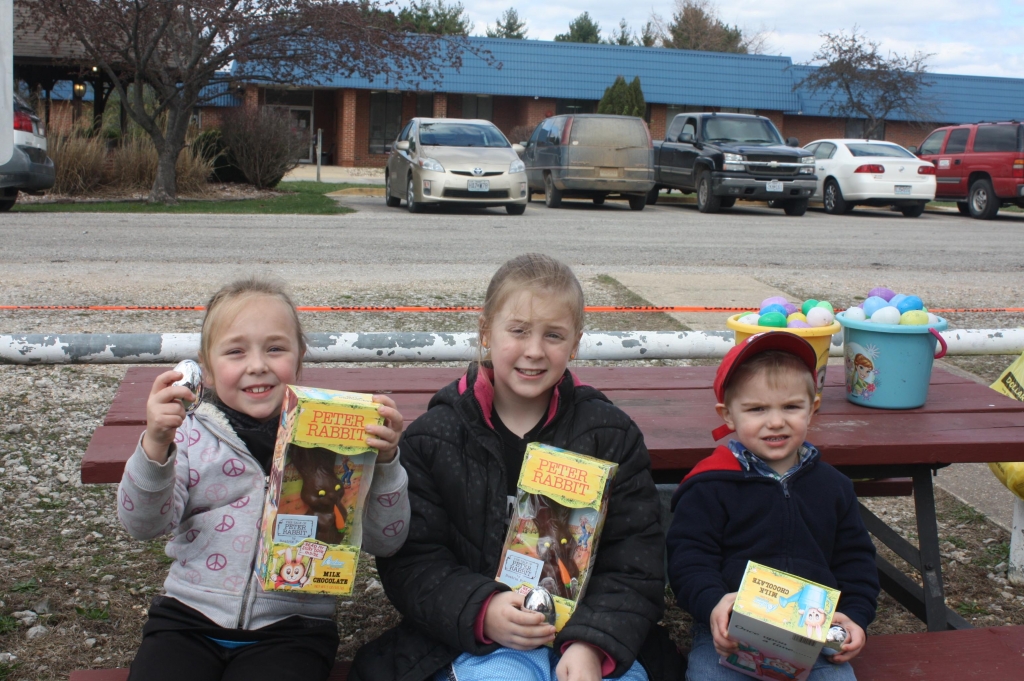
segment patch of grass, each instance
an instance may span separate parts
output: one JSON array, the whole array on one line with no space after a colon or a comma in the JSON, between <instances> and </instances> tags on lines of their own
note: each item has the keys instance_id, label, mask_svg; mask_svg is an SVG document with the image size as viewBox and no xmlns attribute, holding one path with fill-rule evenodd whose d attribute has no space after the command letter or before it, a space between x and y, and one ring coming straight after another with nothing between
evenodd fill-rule
<instances>
[{"instance_id":1,"label":"patch of grass","mask_svg":"<svg viewBox=\"0 0 1024 681\"><path fill-rule=\"evenodd\" d=\"M13 617L6 615L0 616L0 635L6 634L16 630L19 628L19 622Z\"/></svg>"},{"instance_id":2,"label":"patch of grass","mask_svg":"<svg viewBox=\"0 0 1024 681\"><path fill-rule=\"evenodd\" d=\"M147 552L151 554L161 565L170 565L176 560L165 553L164 543L156 542L147 547Z\"/></svg>"},{"instance_id":3,"label":"patch of grass","mask_svg":"<svg viewBox=\"0 0 1024 681\"><path fill-rule=\"evenodd\" d=\"M237 200L182 200L173 205L155 204L133 201L107 201L83 203L55 203L15 204L11 211L22 212L130 213L217 214L285 214L330 215L352 213L353 209L341 206L332 198L324 195L330 192L359 185L307 182L288 182L278 186L277 191L283 192L282 196L269 198Z\"/></svg>"},{"instance_id":4,"label":"patch of grass","mask_svg":"<svg viewBox=\"0 0 1024 681\"><path fill-rule=\"evenodd\" d=\"M982 566L987 567L998 565L1000 563L1009 561L1010 546L1009 543L1005 542L993 543L985 546L983 554L979 557L979 561Z\"/></svg>"},{"instance_id":5,"label":"patch of grass","mask_svg":"<svg viewBox=\"0 0 1024 681\"><path fill-rule=\"evenodd\" d=\"M27 580L25 581L17 582L11 587L11 591L15 593L33 593L39 590L39 584L33 580Z\"/></svg>"},{"instance_id":6,"label":"patch of grass","mask_svg":"<svg viewBox=\"0 0 1024 681\"><path fill-rule=\"evenodd\" d=\"M958 549L962 549L966 548L967 544L962 538L955 536L951 535L944 538L944 540L952 544Z\"/></svg>"},{"instance_id":7,"label":"patch of grass","mask_svg":"<svg viewBox=\"0 0 1024 681\"><path fill-rule=\"evenodd\" d=\"M89 607L75 606L76 612L81 616L89 620L98 621L106 621L110 619L109 606L106 606L102 608L94 607Z\"/></svg>"},{"instance_id":8,"label":"patch of grass","mask_svg":"<svg viewBox=\"0 0 1024 681\"><path fill-rule=\"evenodd\" d=\"M966 617L977 615L985 615L989 614L987 610L973 601L969 602L960 603L955 606L956 611L963 616Z\"/></svg>"},{"instance_id":9,"label":"patch of grass","mask_svg":"<svg viewBox=\"0 0 1024 681\"><path fill-rule=\"evenodd\" d=\"M953 519L957 522L971 524L982 522L986 521L986 516L982 513L969 505L963 504L957 504L951 514Z\"/></svg>"},{"instance_id":10,"label":"patch of grass","mask_svg":"<svg viewBox=\"0 0 1024 681\"><path fill-rule=\"evenodd\" d=\"M13 673L21 666L21 662L6 663L8 662L0 662L0 681L5 681L10 678L14 678Z\"/></svg>"}]
</instances>

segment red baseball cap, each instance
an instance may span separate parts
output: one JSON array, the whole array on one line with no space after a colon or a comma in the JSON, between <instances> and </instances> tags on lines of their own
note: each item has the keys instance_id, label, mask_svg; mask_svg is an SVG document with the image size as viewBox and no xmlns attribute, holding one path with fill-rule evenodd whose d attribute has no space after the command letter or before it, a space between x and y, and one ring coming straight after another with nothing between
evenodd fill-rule
<instances>
[{"instance_id":1,"label":"red baseball cap","mask_svg":"<svg viewBox=\"0 0 1024 681\"><path fill-rule=\"evenodd\" d=\"M746 361L756 355L767 351L776 350L792 354L801 359L811 373L813 379L817 384L817 353L808 341L795 334L783 331L770 331L750 336L729 351L718 368L713 386L716 400L723 404L726 387L737 369ZM724 424L711 432L715 440L719 440L733 430Z\"/></svg>"}]
</instances>

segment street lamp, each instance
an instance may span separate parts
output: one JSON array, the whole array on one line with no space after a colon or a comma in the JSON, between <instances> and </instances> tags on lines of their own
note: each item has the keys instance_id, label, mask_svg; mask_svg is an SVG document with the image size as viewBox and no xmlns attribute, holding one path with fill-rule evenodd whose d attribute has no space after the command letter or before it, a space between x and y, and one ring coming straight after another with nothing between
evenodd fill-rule
<instances>
[{"instance_id":1,"label":"street lamp","mask_svg":"<svg viewBox=\"0 0 1024 681\"><path fill-rule=\"evenodd\" d=\"M72 120L77 122L81 114L81 103L86 91L85 83L80 81L75 81L72 86L73 96L73 101Z\"/></svg>"},{"instance_id":2,"label":"street lamp","mask_svg":"<svg viewBox=\"0 0 1024 681\"><path fill-rule=\"evenodd\" d=\"M85 83L80 81L76 81L73 85L73 94L76 99L82 99L86 92L86 87Z\"/></svg>"}]
</instances>

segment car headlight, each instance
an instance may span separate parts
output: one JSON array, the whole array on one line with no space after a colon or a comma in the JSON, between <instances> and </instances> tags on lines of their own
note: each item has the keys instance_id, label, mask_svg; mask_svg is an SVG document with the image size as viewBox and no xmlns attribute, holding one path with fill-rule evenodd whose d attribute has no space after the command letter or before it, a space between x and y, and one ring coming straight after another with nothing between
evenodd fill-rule
<instances>
[{"instance_id":1,"label":"car headlight","mask_svg":"<svg viewBox=\"0 0 1024 681\"><path fill-rule=\"evenodd\" d=\"M799 174L813 174L814 168L815 159L812 155L807 157L800 157L800 163L811 166L809 167L804 167L799 169Z\"/></svg>"},{"instance_id":2,"label":"car headlight","mask_svg":"<svg viewBox=\"0 0 1024 681\"><path fill-rule=\"evenodd\" d=\"M437 160L430 158L423 158L419 160L419 164L423 169L433 171L440 172L444 172L444 168Z\"/></svg>"},{"instance_id":3,"label":"car headlight","mask_svg":"<svg viewBox=\"0 0 1024 681\"><path fill-rule=\"evenodd\" d=\"M525 163L520 159L516 159L511 162L509 169L510 174L520 173L525 171Z\"/></svg>"},{"instance_id":4,"label":"car headlight","mask_svg":"<svg viewBox=\"0 0 1024 681\"><path fill-rule=\"evenodd\" d=\"M723 169L727 171L743 171L745 168L743 164L743 157L741 154L731 153L724 153L723 156L724 163L723 164Z\"/></svg>"},{"instance_id":5,"label":"car headlight","mask_svg":"<svg viewBox=\"0 0 1024 681\"><path fill-rule=\"evenodd\" d=\"M815 159L812 155L807 157L803 157L800 159L800 163L805 164L809 164L813 165L815 163Z\"/></svg>"}]
</instances>

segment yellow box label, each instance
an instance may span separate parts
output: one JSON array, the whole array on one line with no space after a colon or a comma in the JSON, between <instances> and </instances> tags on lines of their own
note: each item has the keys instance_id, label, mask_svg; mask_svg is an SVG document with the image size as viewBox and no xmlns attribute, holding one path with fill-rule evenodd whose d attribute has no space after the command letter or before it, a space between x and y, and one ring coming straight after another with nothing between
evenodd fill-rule
<instances>
[{"instance_id":1,"label":"yellow box label","mask_svg":"<svg viewBox=\"0 0 1024 681\"><path fill-rule=\"evenodd\" d=\"M350 595L354 585L359 555L359 548L342 545L328 545L315 540L306 540L297 545L275 543L269 549L269 562L264 583L264 590L272 590L337 595Z\"/></svg>"},{"instance_id":2,"label":"yellow box label","mask_svg":"<svg viewBox=\"0 0 1024 681\"><path fill-rule=\"evenodd\" d=\"M530 443L527 447L518 487L527 493L544 495L566 506L575 508L590 507L598 509L611 471L617 468L616 464L537 443Z\"/></svg>"},{"instance_id":3,"label":"yellow box label","mask_svg":"<svg viewBox=\"0 0 1024 681\"><path fill-rule=\"evenodd\" d=\"M735 611L819 642L824 642L840 595L840 591L749 561L743 576L734 606Z\"/></svg>"},{"instance_id":4,"label":"yellow box label","mask_svg":"<svg viewBox=\"0 0 1024 681\"><path fill-rule=\"evenodd\" d=\"M384 423L374 403L334 400L327 402L306 400L300 398L297 417L291 440L295 444L307 447L326 447L344 453L357 450L361 452L372 450L365 443L367 435L365 429L367 425Z\"/></svg>"}]
</instances>

